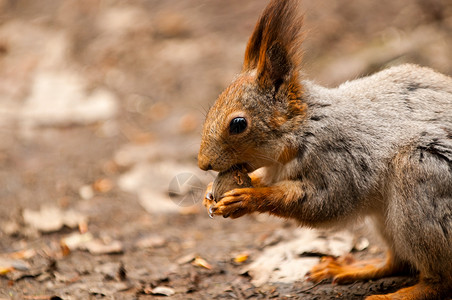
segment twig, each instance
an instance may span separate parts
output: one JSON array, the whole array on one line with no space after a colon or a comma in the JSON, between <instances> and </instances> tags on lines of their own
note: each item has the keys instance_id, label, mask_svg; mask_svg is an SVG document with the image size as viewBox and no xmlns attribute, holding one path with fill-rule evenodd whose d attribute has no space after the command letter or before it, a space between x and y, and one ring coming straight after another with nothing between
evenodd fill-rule
<instances>
[{"instance_id":1,"label":"twig","mask_svg":"<svg viewBox=\"0 0 452 300\"><path fill-rule=\"evenodd\" d=\"M326 281L326 279L324 279L316 283L312 286L303 290L299 291L299 293L303 293L308 291L316 287L321 284L325 283Z\"/></svg>"}]
</instances>

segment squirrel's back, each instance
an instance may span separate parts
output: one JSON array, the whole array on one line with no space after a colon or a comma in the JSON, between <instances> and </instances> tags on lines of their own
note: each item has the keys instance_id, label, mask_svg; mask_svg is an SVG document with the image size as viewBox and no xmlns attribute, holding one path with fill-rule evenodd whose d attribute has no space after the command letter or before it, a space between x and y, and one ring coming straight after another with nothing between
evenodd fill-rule
<instances>
[{"instance_id":1,"label":"squirrel's back","mask_svg":"<svg viewBox=\"0 0 452 300\"><path fill-rule=\"evenodd\" d=\"M407 64L390 68L372 75L344 83L337 88L327 89L308 82L304 82L306 100L308 104L310 117L307 122L316 127L315 121L321 119L319 116L329 116L332 122L335 119L350 131L360 130L365 131L370 130L369 135L374 135L382 144L391 143L403 144L429 131L441 130L452 133L452 78L427 68L414 65Z\"/></svg>"},{"instance_id":2,"label":"squirrel's back","mask_svg":"<svg viewBox=\"0 0 452 300\"><path fill-rule=\"evenodd\" d=\"M344 96L357 103L361 100L369 100L376 104L380 105L383 112L385 105L388 111L395 111L400 114L399 118L407 118L412 120L427 121L441 121L452 122L452 78L436 72L429 68L409 64L405 64L387 69L371 76L345 83L338 87L337 91L344 94Z\"/></svg>"}]
</instances>

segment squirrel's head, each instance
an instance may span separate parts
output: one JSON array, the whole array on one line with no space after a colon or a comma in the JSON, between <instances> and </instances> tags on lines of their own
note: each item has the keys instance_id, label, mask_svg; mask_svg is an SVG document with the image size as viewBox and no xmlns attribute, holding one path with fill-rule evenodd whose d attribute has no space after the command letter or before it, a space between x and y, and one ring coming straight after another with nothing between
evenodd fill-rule
<instances>
[{"instance_id":1,"label":"squirrel's head","mask_svg":"<svg viewBox=\"0 0 452 300\"><path fill-rule=\"evenodd\" d=\"M242 71L218 98L208 112L204 125L200 150L198 156L199 167L204 170L225 171L236 165L243 164L250 172L261 167L277 163L285 163L297 155L297 148L291 145L291 133L296 125L304 121L306 114L306 105L302 100L303 89L299 79L299 75L301 60L301 27L302 21L297 0L272 0L261 16L248 43Z\"/></svg>"}]
</instances>

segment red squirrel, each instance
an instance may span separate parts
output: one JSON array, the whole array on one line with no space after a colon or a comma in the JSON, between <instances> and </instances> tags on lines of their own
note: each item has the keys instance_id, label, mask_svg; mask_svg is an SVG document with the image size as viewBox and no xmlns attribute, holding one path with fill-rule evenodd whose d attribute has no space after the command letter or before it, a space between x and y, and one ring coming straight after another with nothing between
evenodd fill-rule
<instances>
[{"instance_id":1,"label":"red squirrel","mask_svg":"<svg viewBox=\"0 0 452 300\"><path fill-rule=\"evenodd\" d=\"M388 247L387 259L378 263L374 261L354 263L344 259L326 259L311 270L310 278L314 281L330 278L340 285L360 280L370 280L403 273L419 274L419 283L390 294L370 296L366 299L444 299L452 294L452 79L427 68L411 65L396 66L367 77L347 82L336 88L321 87L301 76L302 18L297 0L271 0L258 21L247 45L242 71L219 97L209 111L204 124L198 162L200 169L224 172L234 168L245 168L248 173L261 168L263 176L251 175L251 187L231 189L215 200L210 196L212 185L207 188L204 204L211 214L234 218L255 212L266 213L298 221L301 226L328 228L337 227L369 216Z\"/></svg>"}]
</instances>

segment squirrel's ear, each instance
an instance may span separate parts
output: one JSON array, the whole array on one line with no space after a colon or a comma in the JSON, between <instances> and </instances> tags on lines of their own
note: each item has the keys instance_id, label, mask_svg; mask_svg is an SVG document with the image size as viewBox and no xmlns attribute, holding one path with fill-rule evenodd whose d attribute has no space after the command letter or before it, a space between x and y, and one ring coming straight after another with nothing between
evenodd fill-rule
<instances>
[{"instance_id":1,"label":"squirrel's ear","mask_svg":"<svg viewBox=\"0 0 452 300\"><path fill-rule=\"evenodd\" d=\"M301 30L303 19L299 7L299 0L272 0L265 9L257 23L253 33L249 40L245 54L245 58L243 67L243 71L249 71L257 68L258 83L264 87L275 86L277 87L285 81L290 79L297 74L301 64L302 50L301 52L302 34Z\"/></svg>"},{"instance_id":2,"label":"squirrel's ear","mask_svg":"<svg viewBox=\"0 0 452 300\"><path fill-rule=\"evenodd\" d=\"M265 61L261 64L258 65L258 79L260 84L264 87L275 86L276 90L281 85L291 72L292 65L288 57L288 53L284 48L279 42L276 42L268 48L266 52L264 57Z\"/></svg>"}]
</instances>

